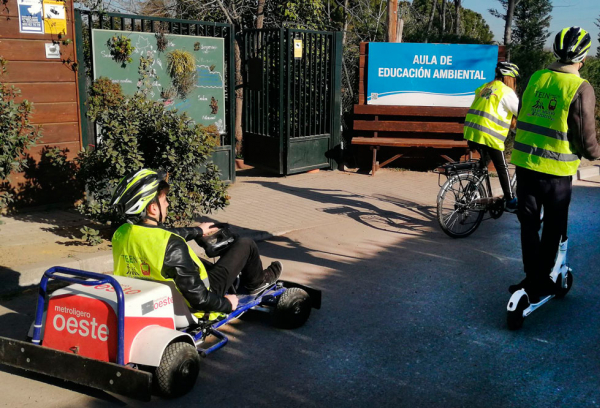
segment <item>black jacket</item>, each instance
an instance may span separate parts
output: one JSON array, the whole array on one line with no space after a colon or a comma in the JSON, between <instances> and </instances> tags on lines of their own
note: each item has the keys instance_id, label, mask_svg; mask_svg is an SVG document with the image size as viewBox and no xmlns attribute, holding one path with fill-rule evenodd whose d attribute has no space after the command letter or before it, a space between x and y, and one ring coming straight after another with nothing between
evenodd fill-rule
<instances>
[{"instance_id":1,"label":"black jacket","mask_svg":"<svg viewBox=\"0 0 600 408\"><path fill-rule=\"evenodd\" d=\"M232 304L225 298L217 295L207 289L200 278L198 267L192 259L189 253L189 248L186 242L203 236L202 228L194 227L186 228L162 228L172 233L181 236L184 240L174 235L170 236L165 252L164 262L161 273L166 278L174 280L177 287L193 308L199 311L212 311L228 313L232 312ZM139 224L145 227L154 228L160 227L144 224Z\"/></svg>"}]
</instances>

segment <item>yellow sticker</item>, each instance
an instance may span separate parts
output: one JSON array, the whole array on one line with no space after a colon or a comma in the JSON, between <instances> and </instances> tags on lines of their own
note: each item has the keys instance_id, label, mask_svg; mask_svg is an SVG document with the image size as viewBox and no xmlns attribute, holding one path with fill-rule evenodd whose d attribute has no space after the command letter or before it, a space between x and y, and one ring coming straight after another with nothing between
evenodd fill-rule
<instances>
[{"instance_id":1,"label":"yellow sticker","mask_svg":"<svg viewBox=\"0 0 600 408\"><path fill-rule=\"evenodd\" d=\"M294 39L294 58L302 58L303 54L302 40L300 39Z\"/></svg>"},{"instance_id":2,"label":"yellow sticker","mask_svg":"<svg viewBox=\"0 0 600 408\"><path fill-rule=\"evenodd\" d=\"M44 28L46 34L67 34L67 28L66 17L65 2L59 1L45 0L43 1L44 9Z\"/></svg>"}]
</instances>

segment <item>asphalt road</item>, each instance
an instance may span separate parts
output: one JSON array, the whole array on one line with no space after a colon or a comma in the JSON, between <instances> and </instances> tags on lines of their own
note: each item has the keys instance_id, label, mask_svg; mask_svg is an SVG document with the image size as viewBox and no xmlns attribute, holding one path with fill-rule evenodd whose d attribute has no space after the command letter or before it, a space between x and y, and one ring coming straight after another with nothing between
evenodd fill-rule
<instances>
[{"instance_id":1,"label":"asphalt road","mask_svg":"<svg viewBox=\"0 0 600 408\"><path fill-rule=\"evenodd\" d=\"M225 327L231 343L205 359L195 390L180 399L167 401L156 397L148 404L5 367L0 367L0 406L88 407L119 406L304 407L588 407L600 406L600 331L599 271L600 257L600 183L589 182L575 187L570 219L569 262L574 272L574 286L565 299L553 301L526 319L523 329L513 332L506 328L506 304L509 298L507 286L522 279L518 222L515 216L507 214L498 220L487 220L471 237L457 241L445 236L436 225L434 208L388 199L398 210L379 211L348 207L336 223L291 233L259 244L266 261L279 258L284 265L284 277L323 289L323 309L314 310L306 325L293 331L273 329L262 314L254 314ZM33 293L0 302L0 335L22 339L33 317Z\"/></svg>"}]
</instances>

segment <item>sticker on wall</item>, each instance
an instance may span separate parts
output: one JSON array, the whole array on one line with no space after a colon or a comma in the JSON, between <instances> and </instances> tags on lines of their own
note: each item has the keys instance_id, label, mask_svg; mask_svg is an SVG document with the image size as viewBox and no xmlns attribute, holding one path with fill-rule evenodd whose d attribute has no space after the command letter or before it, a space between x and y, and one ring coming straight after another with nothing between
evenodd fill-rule
<instances>
[{"instance_id":1,"label":"sticker on wall","mask_svg":"<svg viewBox=\"0 0 600 408\"><path fill-rule=\"evenodd\" d=\"M44 27L42 15L42 5L41 0L17 0L19 17L19 21L20 33L31 33L44 34Z\"/></svg>"},{"instance_id":2,"label":"sticker on wall","mask_svg":"<svg viewBox=\"0 0 600 408\"><path fill-rule=\"evenodd\" d=\"M53 34L61 34L66 35L67 33L66 14L65 9L65 3L61 1L44 0L43 4L44 8L44 28L46 33Z\"/></svg>"},{"instance_id":3,"label":"sticker on wall","mask_svg":"<svg viewBox=\"0 0 600 408\"><path fill-rule=\"evenodd\" d=\"M301 39L294 39L294 57L295 59L299 59L302 58L303 54L303 47L302 49L303 43Z\"/></svg>"}]
</instances>

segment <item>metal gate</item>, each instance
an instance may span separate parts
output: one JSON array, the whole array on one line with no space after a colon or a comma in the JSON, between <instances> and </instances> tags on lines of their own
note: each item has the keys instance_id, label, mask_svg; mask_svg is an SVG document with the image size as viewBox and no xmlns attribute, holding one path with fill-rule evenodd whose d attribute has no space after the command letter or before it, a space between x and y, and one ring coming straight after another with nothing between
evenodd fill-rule
<instances>
[{"instance_id":1,"label":"metal gate","mask_svg":"<svg viewBox=\"0 0 600 408\"><path fill-rule=\"evenodd\" d=\"M282 28L278 29L246 30L242 32L244 77L243 136L243 155L246 164L270 170L282 175L292 174L320 168L333 168L340 152L340 102L342 51L342 32L325 32Z\"/></svg>"},{"instance_id":2,"label":"metal gate","mask_svg":"<svg viewBox=\"0 0 600 408\"><path fill-rule=\"evenodd\" d=\"M225 51L225 77L224 81L225 93L225 133L221 135L220 146L216 147L212 155L212 160L219 168L221 172L221 179L227 181L235 181L235 168L234 164L235 148L234 140L235 126L235 96L234 53L235 32L233 26L229 24L132 15L113 13L97 13L75 9L76 51L80 65L78 72L78 82L81 117L82 121L82 137L84 146L96 143L95 126L87 118L86 96L93 77L94 63L92 53L92 29L99 29L154 33L162 29L165 34L174 34L186 36L198 36L224 38Z\"/></svg>"}]
</instances>

